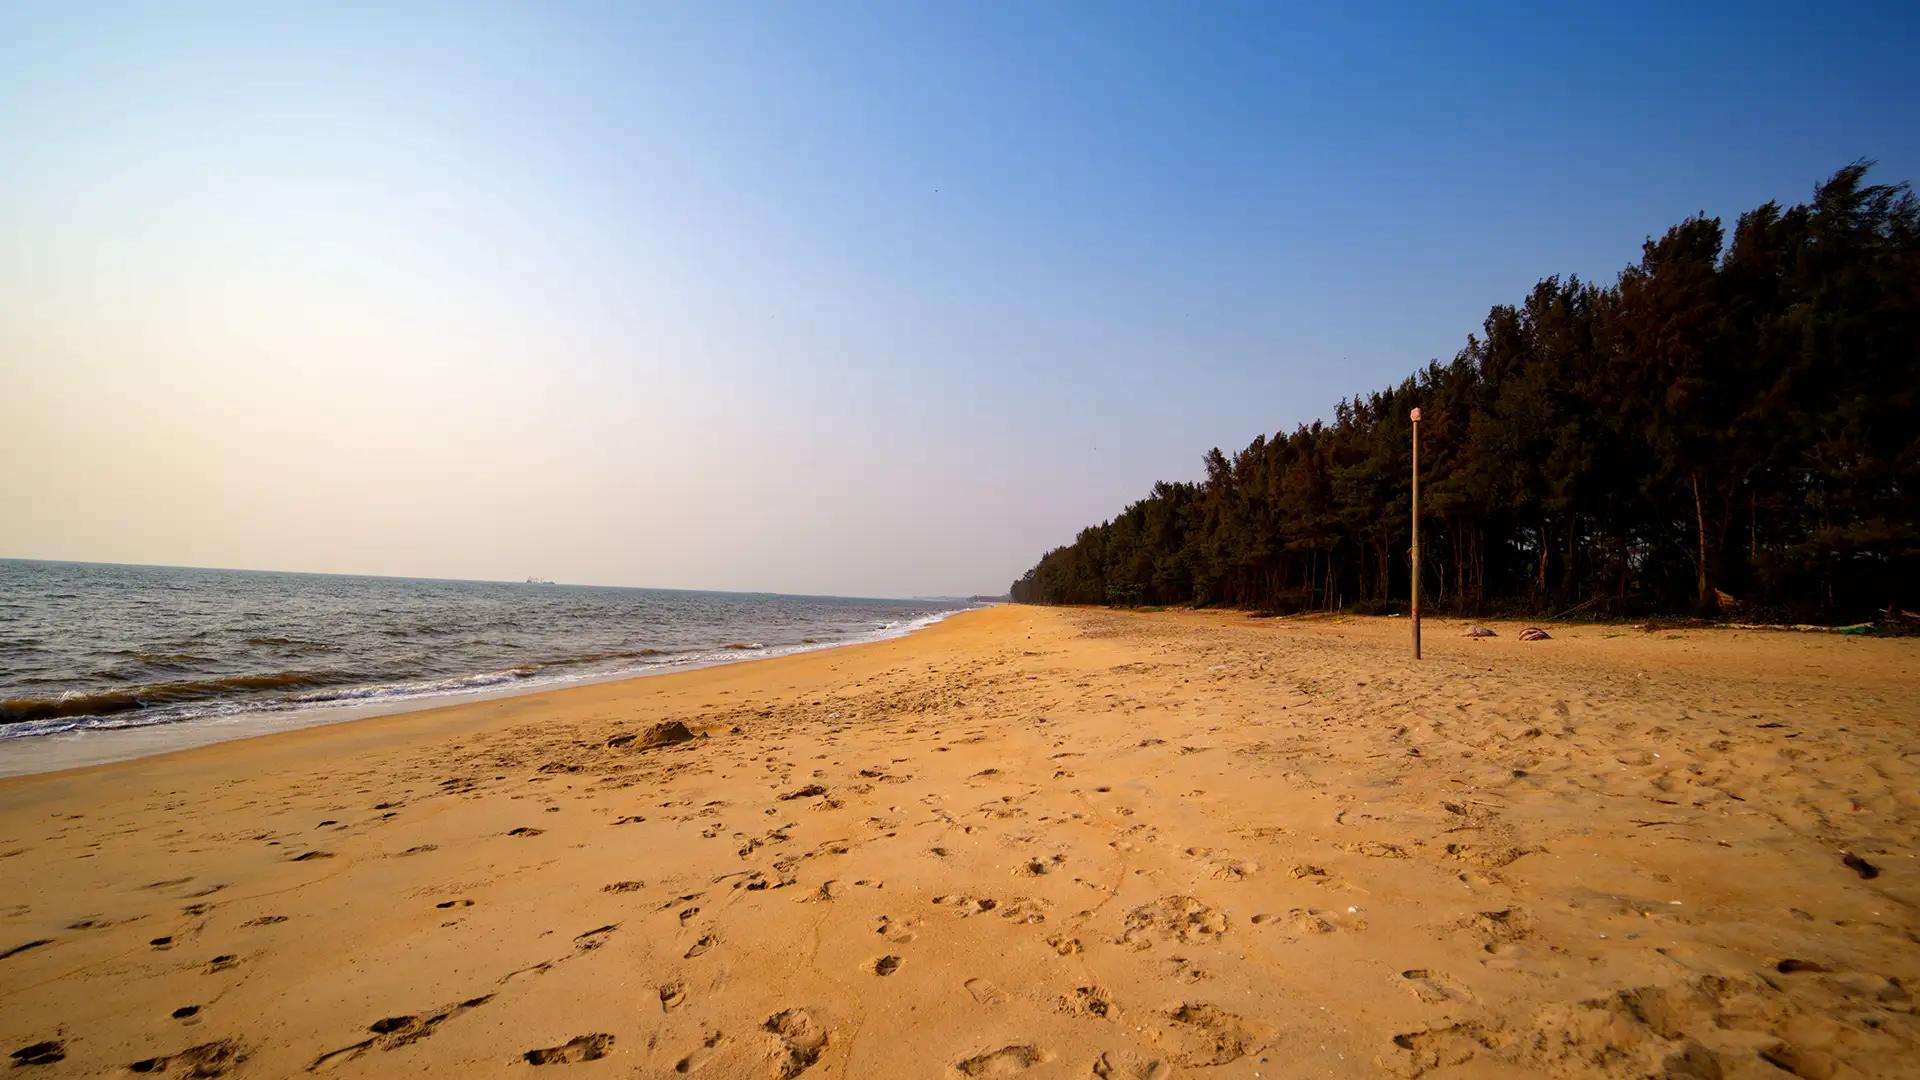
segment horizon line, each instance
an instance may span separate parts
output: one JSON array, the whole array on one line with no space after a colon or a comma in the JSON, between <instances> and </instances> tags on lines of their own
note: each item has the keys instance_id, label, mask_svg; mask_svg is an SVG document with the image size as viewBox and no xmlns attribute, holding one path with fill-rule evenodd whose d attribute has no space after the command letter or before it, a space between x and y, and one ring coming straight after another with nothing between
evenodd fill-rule
<instances>
[{"instance_id":1,"label":"horizon line","mask_svg":"<svg viewBox=\"0 0 1920 1080\"><path fill-rule=\"evenodd\" d=\"M895 602L917 602L972 599L986 594L923 594L911 596L876 596L828 593L788 592L758 589L736 589L610 584L587 582L446 577L403 574L246 567L237 567L79 559L63 559L0 555L0 562L45 563L79 566L92 566L266 574L285 574L467 584L543 585L556 587L622 589L659 592L700 593L809 599L872 600Z\"/></svg>"}]
</instances>

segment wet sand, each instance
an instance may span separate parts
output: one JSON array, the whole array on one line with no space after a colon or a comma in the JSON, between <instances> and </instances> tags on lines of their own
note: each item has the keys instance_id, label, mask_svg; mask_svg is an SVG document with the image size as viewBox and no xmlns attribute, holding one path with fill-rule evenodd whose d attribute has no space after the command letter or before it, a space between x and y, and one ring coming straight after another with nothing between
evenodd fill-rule
<instances>
[{"instance_id":1,"label":"wet sand","mask_svg":"<svg viewBox=\"0 0 1920 1080\"><path fill-rule=\"evenodd\" d=\"M1920 642L1747 631L1556 627L1551 642L1463 638L1460 622L1429 620L1425 662L1407 658L1405 621L1004 608L967 613L901 640L298 731L106 766L0 782L0 1039L23 1076L513 1075L783 1077L1534 1076L1894 1076L1920 1073Z\"/></svg>"}]
</instances>

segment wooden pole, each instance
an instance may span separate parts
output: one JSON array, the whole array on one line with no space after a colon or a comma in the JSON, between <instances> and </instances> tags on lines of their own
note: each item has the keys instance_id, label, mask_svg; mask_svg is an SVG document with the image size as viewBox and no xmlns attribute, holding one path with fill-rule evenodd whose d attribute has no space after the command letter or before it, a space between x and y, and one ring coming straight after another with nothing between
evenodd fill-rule
<instances>
[{"instance_id":1,"label":"wooden pole","mask_svg":"<svg viewBox=\"0 0 1920 1080\"><path fill-rule=\"evenodd\" d=\"M1422 415L1418 408L1413 408L1410 414L1412 425L1412 480L1411 617L1413 657L1417 660L1421 658L1420 593L1421 562L1419 533L1419 479L1418 456L1418 425Z\"/></svg>"}]
</instances>

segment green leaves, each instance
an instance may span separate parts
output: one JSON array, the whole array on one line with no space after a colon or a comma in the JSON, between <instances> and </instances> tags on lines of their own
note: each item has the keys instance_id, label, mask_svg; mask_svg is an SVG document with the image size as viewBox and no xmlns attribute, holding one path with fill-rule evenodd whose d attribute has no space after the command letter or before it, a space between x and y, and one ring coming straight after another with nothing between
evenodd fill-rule
<instances>
[{"instance_id":1,"label":"green leaves","mask_svg":"<svg viewBox=\"0 0 1920 1080\"><path fill-rule=\"evenodd\" d=\"M1741 216L1729 242L1718 219L1694 216L1651 241L1611 288L1549 276L1516 305L1497 305L1451 363L1432 362L1396 387L1337 403L1332 420L1257 439L1237 455L1208 451L1200 484L1156 484L1150 496L1045 557L1012 588L1015 600L1056 603L1215 604L1270 610L1387 605L1408 593L1409 409L1422 408L1423 594L1436 609L1556 611L1577 603L1606 612L1712 610L1724 592L1747 608L1799 619L1864 617L1920 598L1920 210L1907 185L1868 185L1869 163L1857 162L1820 184L1807 205L1766 204Z\"/></svg>"}]
</instances>

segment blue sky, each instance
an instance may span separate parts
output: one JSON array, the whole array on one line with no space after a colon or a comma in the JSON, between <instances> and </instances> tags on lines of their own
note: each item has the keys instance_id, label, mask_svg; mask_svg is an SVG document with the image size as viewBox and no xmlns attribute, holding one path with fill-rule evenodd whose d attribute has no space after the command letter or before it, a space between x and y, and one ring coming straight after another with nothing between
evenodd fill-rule
<instances>
[{"instance_id":1,"label":"blue sky","mask_svg":"<svg viewBox=\"0 0 1920 1080\"><path fill-rule=\"evenodd\" d=\"M0 5L0 293L17 318L0 320L0 474L25 512L0 524L0 555L878 594L996 591L1047 548L1165 480L1198 476L1200 453L1329 414L1338 397L1381 387L1458 348L1486 313L1549 273L1612 279L1648 236L1698 210L1729 217L1768 199L1796 200L1839 165L1868 156L1884 181L1920 175L1920 16L1913 7L1480 5L1309 11L1273 5L1015 4L107 6Z\"/></svg>"}]
</instances>

